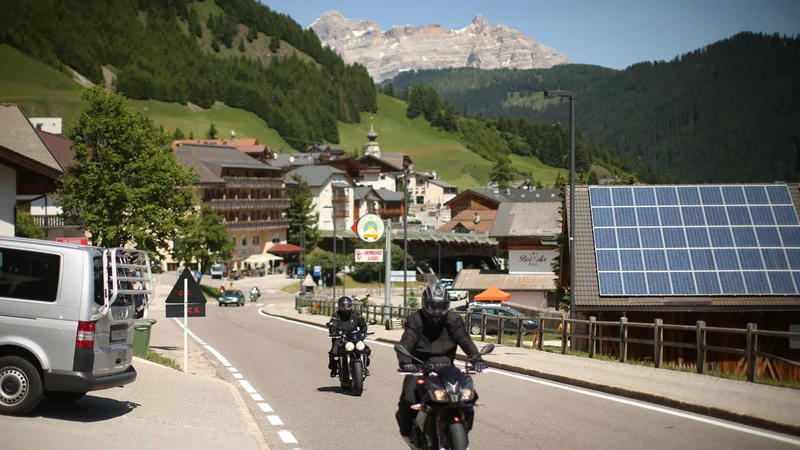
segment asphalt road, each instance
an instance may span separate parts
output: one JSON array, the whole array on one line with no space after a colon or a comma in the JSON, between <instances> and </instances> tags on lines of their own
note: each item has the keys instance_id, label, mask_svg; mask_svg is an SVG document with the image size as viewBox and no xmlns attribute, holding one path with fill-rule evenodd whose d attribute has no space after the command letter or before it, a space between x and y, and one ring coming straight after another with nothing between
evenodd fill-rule
<instances>
[{"instance_id":1,"label":"asphalt road","mask_svg":"<svg viewBox=\"0 0 800 450\"><path fill-rule=\"evenodd\" d=\"M330 344L325 330L264 316L254 303L244 307L220 307L209 301L206 319L190 319L190 329L232 365L240 375L229 373L245 380L261 395L272 411L262 412L256 401L248 401L271 449L346 449L378 446L383 450L408 449L399 436L394 418L402 377L397 374L396 354L387 344L371 343L373 358L362 398L340 392L337 379L330 379L327 367L327 354ZM567 448L618 449L768 449L799 448L800 440L726 422L514 374L501 373L476 374L476 389L486 407L476 410L476 424L470 436L471 448L540 449ZM272 293L261 297L262 304L276 301ZM279 438L278 430L290 432L289 440Z\"/></svg>"}]
</instances>

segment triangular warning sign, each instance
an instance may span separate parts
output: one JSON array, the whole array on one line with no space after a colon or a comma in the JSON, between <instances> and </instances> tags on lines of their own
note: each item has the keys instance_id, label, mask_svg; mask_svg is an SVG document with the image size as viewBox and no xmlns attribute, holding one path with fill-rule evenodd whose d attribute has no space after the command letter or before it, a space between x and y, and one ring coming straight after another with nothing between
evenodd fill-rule
<instances>
[{"instance_id":1,"label":"triangular warning sign","mask_svg":"<svg viewBox=\"0 0 800 450\"><path fill-rule=\"evenodd\" d=\"M188 294L188 304L193 305L206 304L206 299L198 284L194 278L191 271L187 268L185 268L165 301L166 304L183 304L184 300L184 280L187 280Z\"/></svg>"},{"instance_id":2,"label":"triangular warning sign","mask_svg":"<svg viewBox=\"0 0 800 450\"><path fill-rule=\"evenodd\" d=\"M351 227L351 230L355 233L357 234L358 233L357 231L358 221L359 220L355 221Z\"/></svg>"}]
</instances>

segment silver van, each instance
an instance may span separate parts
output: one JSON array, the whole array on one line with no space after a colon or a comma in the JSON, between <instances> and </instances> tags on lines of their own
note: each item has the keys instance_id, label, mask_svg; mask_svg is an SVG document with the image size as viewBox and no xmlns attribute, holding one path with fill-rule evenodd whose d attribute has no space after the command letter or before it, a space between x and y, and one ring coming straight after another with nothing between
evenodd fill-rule
<instances>
[{"instance_id":1,"label":"silver van","mask_svg":"<svg viewBox=\"0 0 800 450\"><path fill-rule=\"evenodd\" d=\"M44 398L53 402L71 402L82 398L87 392L125 385L136 380L136 372L132 364L136 296L148 304L152 297L152 279L149 259L144 251L121 248L105 248L12 237L0 237L0 414L23 415L34 409Z\"/></svg>"}]
</instances>

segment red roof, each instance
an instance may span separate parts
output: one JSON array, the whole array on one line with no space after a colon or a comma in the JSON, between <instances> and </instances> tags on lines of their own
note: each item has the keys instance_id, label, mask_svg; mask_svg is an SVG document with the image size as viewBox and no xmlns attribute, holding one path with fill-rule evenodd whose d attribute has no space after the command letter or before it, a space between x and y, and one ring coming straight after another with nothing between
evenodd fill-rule
<instances>
[{"instance_id":1,"label":"red roof","mask_svg":"<svg viewBox=\"0 0 800 450\"><path fill-rule=\"evenodd\" d=\"M75 153L71 147L71 143L65 136L53 134L37 129L36 131L62 167L65 169L72 165L74 159Z\"/></svg>"},{"instance_id":2,"label":"red roof","mask_svg":"<svg viewBox=\"0 0 800 450\"><path fill-rule=\"evenodd\" d=\"M283 253L298 253L304 250L303 248L292 244L276 244L268 249L267 252L272 253L278 254Z\"/></svg>"}]
</instances>

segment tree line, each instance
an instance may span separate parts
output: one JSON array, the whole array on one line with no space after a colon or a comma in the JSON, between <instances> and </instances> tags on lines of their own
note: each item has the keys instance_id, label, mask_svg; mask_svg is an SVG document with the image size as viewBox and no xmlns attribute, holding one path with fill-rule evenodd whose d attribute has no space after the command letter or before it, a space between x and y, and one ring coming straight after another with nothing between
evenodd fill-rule
<instances>
[{"instance_id":1,"label":"tree line","mask_svg":"<svg viewBox=\"0 0 800 450\"><path fill-rule=\"evenodd\" d=\"M224 59L202 48L203 27L190 0L106 0L29 2L22 0L8 0L0 8L0 43L6 43L62 71L68 65L95 83L103 83L102 65L111 65L117 68L116 89L127 97L142 100L148 99L182 103L190 102L207 109L217 101L255 113L283 136L293 138L292 145L302 149L309 142L339 142L337 121L358 122L362 111L377 112L377 101L375 87L366 69L359 65L348 66L332 51L322 47L313 31L305 30L288 16L276 13L254 0L220 0L216 3L226 12L212 18L214 39L229 47L234 44L236 24L242 23L271 37L272 42L283 40L315 59L311 63L295 55L283 58L274 58L267 64L242 56ZM188 34L182 31L180 23L186 23ZM254 38L252 30L248 32L243 38Z\"/></svg>"}]
</instances>

